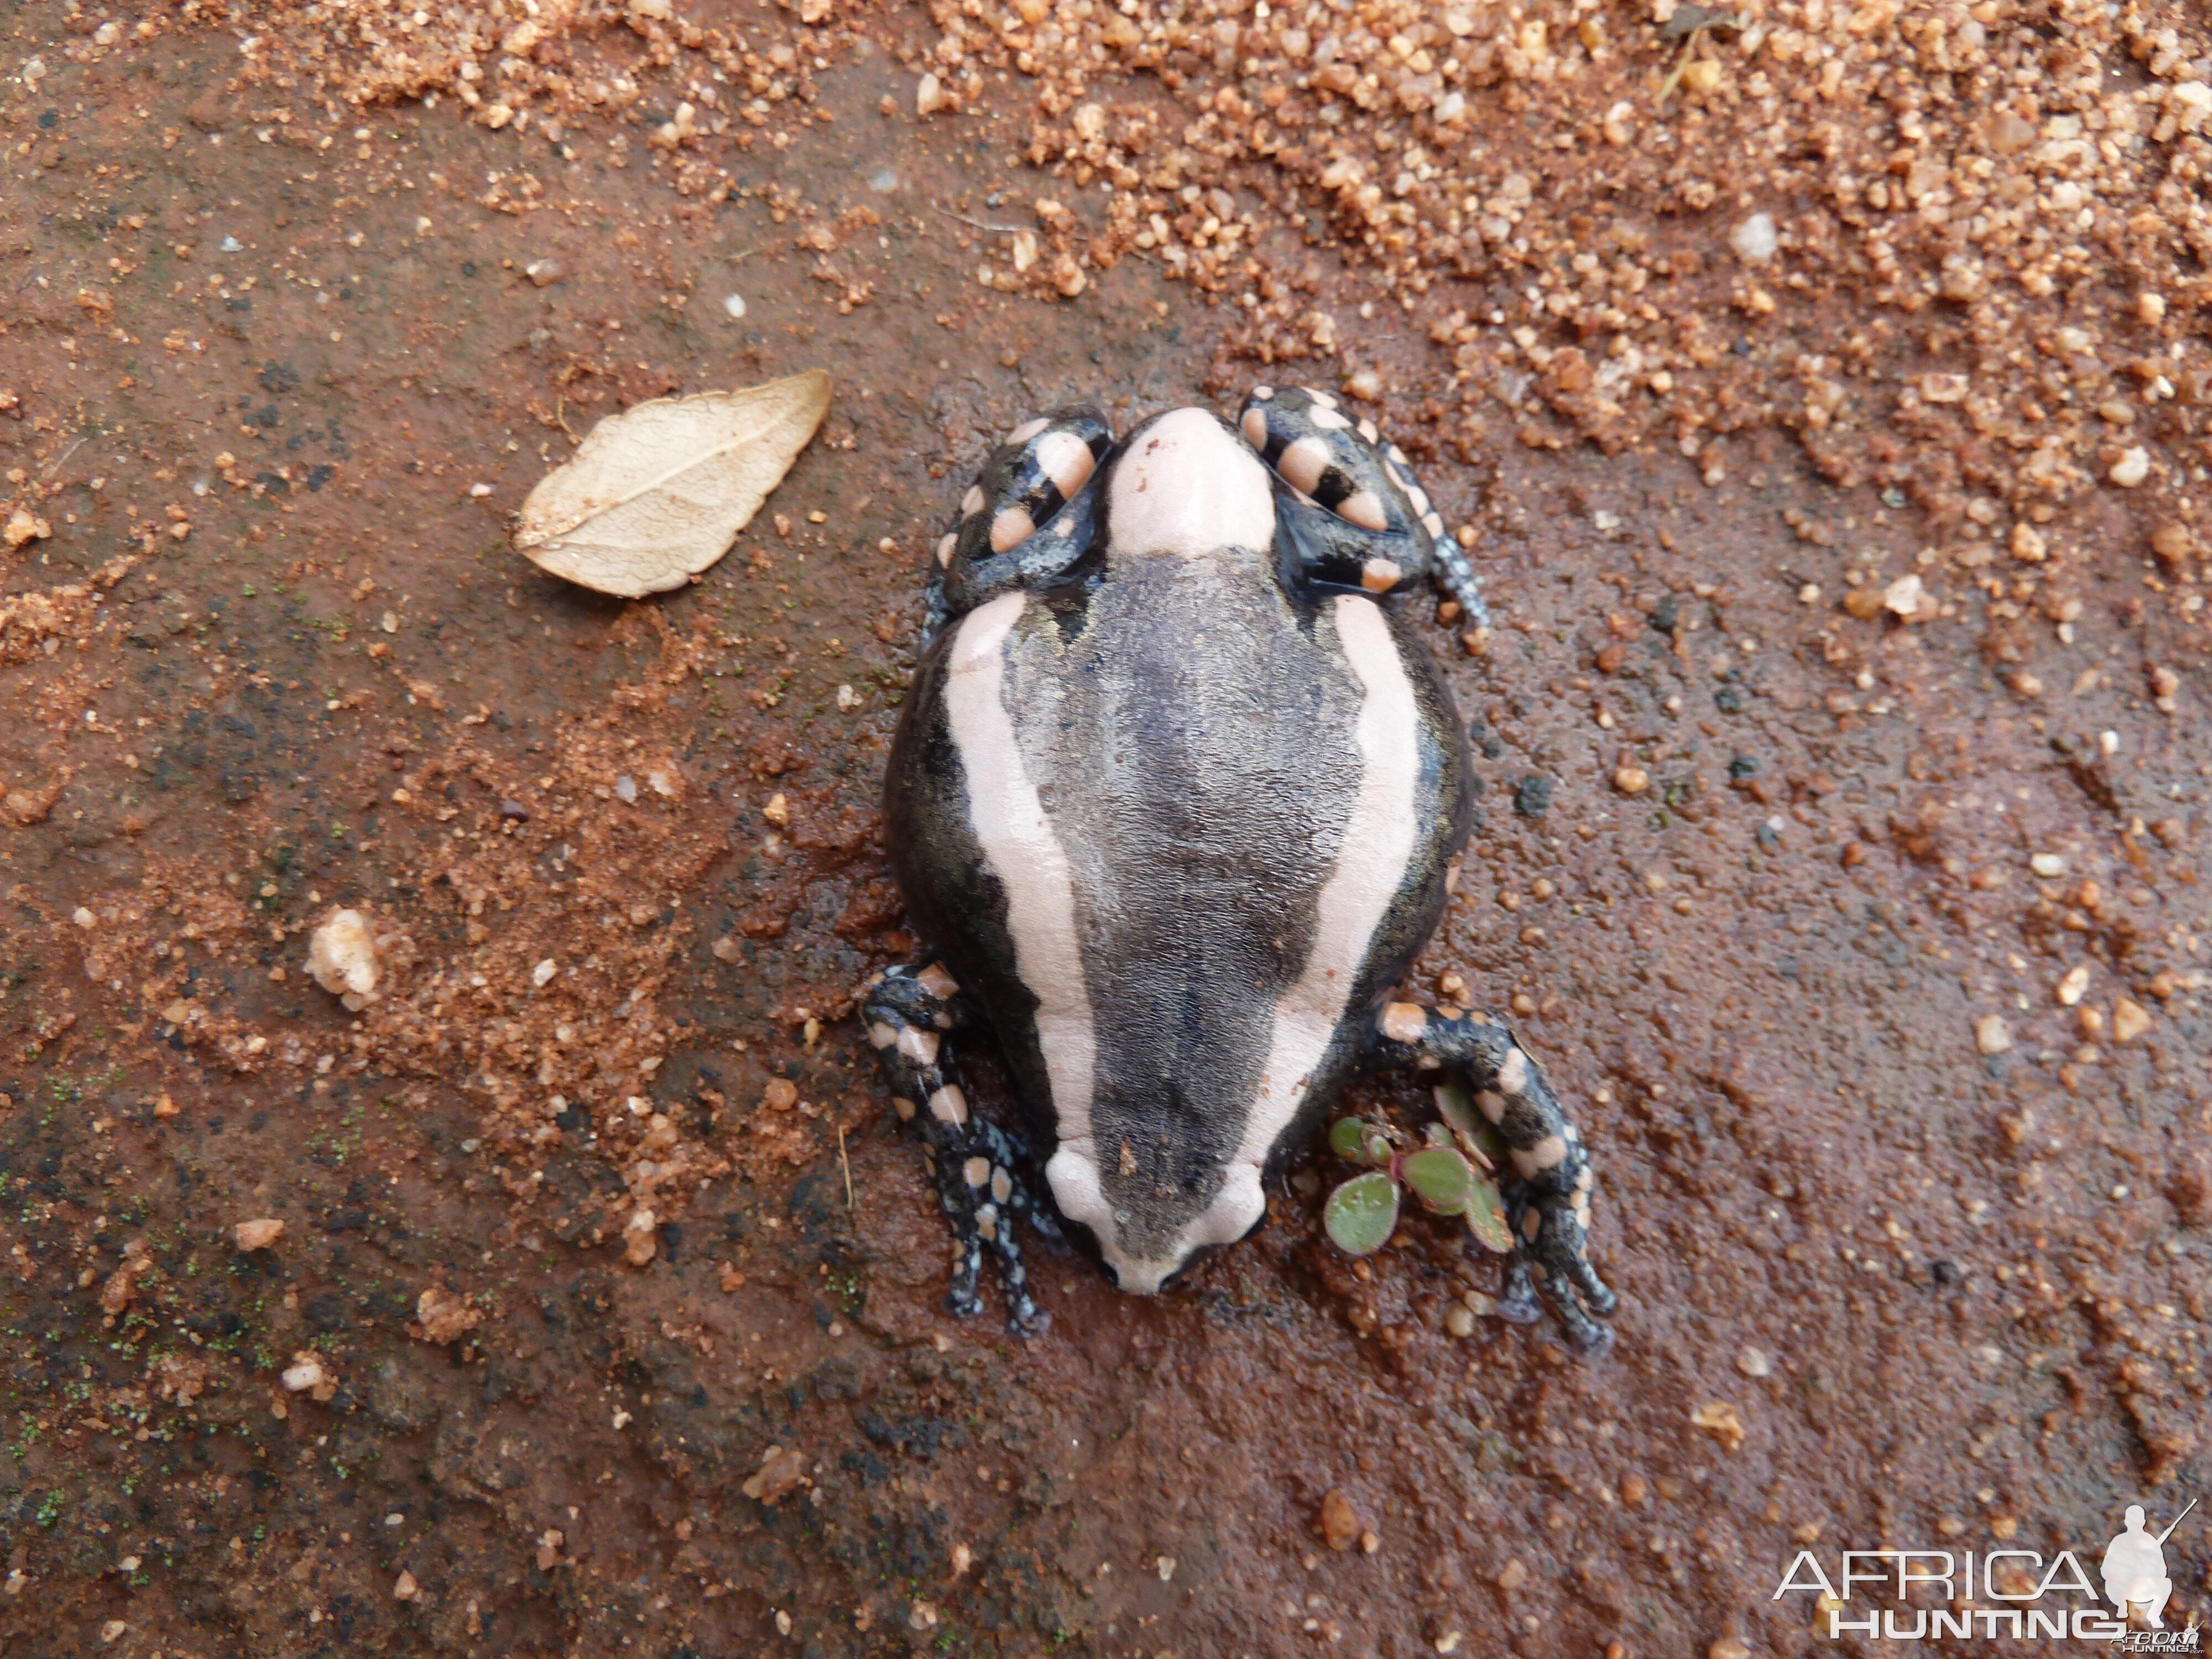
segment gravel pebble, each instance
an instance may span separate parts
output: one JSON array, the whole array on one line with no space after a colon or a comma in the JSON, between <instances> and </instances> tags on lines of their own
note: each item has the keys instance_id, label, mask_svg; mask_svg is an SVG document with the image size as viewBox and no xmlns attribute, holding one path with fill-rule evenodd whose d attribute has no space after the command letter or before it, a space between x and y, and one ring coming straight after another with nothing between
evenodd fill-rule
<instances>
[{"instance_id":1,"label":"gravel pebble","mask_svg":"<svg viewBox=\"0 0 2212 1659\"><path fill-rule=\"evenodd\" d=\"M1316 1527L1322 1540L1331 1550L1342 1552L1352 1548L1364 1529L1361 1519L1348 1496L1340 1488L1333 1488L1324 1496L1316 1517Z\"/></svg>"},{"instance_id":2,"label":"gravel pebble","mask_svg":"<svg viewBox=\"0 0 2212 1659\"><path fill-rule=\"evenodd\" d=\"M337 995L349 1010L357 1011L376 999L380 968L377 939L368 917L360 910L343 908L331 911L312 933L306 964L307 972L325 991Z\"/></svg>"},{"instance_id":3,"label":"gravel pebble","mask_svg":"<svg viewBox=\"0 0 2212 1659\"><path fill-rule=\"evenodd\" d=\"M295 1393L309 1391L325 1381L326 1375L321 1363L311 1353L302 1352L295 1355L295 1363L282 1373L281 1381L287 1390Z\"/></svg>"},{"instance_id":4,"label":"gravel pebble","mask_svg":"<svg viewBox=\"0 0 2212 1659\"><path fill-rule=\"evenodd\" d=\"M1778 239L1776 223L1771 215L1758 212L1736 226L1730 237L1731 246L1739 257L1747 264L1764 264L1772 258L1777 249Z\"/></svg>"},{"instance_id":5,"label":"gravel pebble","mask_svg":"<svg viewBox=\"0 0 2212 1659\"><path fill-rule=\"evenodd\" d=\"M1732 1453L1740 1449L1747 1433L1741 1413L1734 1404L1723 1401L1709 1401L1690 1413L1692 1425L1715 1436L1727 1450Z\"/></svg>"}]
</instances>

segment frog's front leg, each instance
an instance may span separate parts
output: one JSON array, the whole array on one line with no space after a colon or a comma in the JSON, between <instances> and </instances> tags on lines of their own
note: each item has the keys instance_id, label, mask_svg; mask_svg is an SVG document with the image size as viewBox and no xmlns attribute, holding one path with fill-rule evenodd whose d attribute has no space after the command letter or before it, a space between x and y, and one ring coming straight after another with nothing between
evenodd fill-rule
<instances>
[{"instance_id":1,"label":"frog's front leg","mask_svg":"<svg viewBox=\"0 0 2212 1659\"><path fill-rule=\"evenodd\" d=\"M1598 1277L1586 1254L1594 1173L1580 1137L1538 1064L1503 1024L1484 1014L1454 1014L1398 1001L1386 1006L1376 1023L1373 1052L1382 1061L1421 1071L1457 1066L1465 1070L1478 1107L1504 1139L1515 1178L1504 1192L1510 1218L1521 1242L1510 1270L1500 1314L1524 1322L1539 1316L1530 1282L1531 1272L1558 1312L1575 1347L1586 1352L1609 1345L1612 1334L1589 1316L1612 1313L1619 1298Z\"/></svg>"},{"instance_id":2,"label":"frog's front leg","mask_svg":"<svg viewBox=\"0 0 2212 1659\"><path fill-rule=\"evenodd\" d=\"M1434 576L1478 627L1490 618L1477 578L1398 446L1383 440L1370 418L1352 419L1325 390L1255 387L1240 411L1240 430L1289 489L1279 516L1301 577L1379 593L1397 591L1424 576Z\"/></svg>"},{"instance_id":3,"label":"frog's front leg","mask_svg":"<svg viewBox=\"0 0 2212 1659\"><path fill-rule=\"evenodd\" d=\"M957 516L937 543L927 592L930 632L1010 589L1048 586L1062 578L1090 547L1097 513L1097 492L1085 489L1113 441L1109 422L1093 409L1073 409L1034 419L1012 430L986 462L960 503Z\"/></svg>"},{"instance_id":4,"label":"frog's front leg","mask_svg":"<svg viewBox=\"0 0 2212 1659\"><path fill-rule=\"evenodd\" d=\"M956 1316L970 1318L984 1308L977 1285L987 1249L997 1264L1014 1334L1025 1336L1042 1333L1050 1320L1031 1297L1014 1229L1015 1218L1024 1215L1047 1237L1058 1238L1057 1221L1027 1192L1020 1172L1030 1165L1028 1152L1017 1137L972 1115L962 1087L949 1041L955 1032L975 1023L957 984L940 964L890 969L866 991L861 1012L902 1122L921 1136L941 1203L957 1238L948 1307Z\"/></svg>"}]
</instances>

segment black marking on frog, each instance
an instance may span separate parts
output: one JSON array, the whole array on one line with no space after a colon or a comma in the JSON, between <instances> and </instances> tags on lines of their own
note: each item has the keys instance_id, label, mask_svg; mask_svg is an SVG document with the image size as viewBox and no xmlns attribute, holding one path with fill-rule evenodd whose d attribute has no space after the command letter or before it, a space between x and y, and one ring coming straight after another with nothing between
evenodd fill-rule
<instances>
[{"instance_id":1,"label":"black marking on frog","mask_svg":"<svg viewBox=\"0 0 2212 1659\"><path fill-rule=\"evenodd\" d=\"M902 1119L921 1132L957 1239L951 1307L974 1313L983 1254L997 1259L1017 1330L1041 1328L1011 1221L1064 1219L1125 1291L1153 1293L1265 1219L1264 1177L1309 1138L1361 1058L1468 1070L1518 1159L1512 1212L1526 1243L1506 1305L1527 1312L1531 1266L1582 1346L1601 1339L1584 1311L1613 1305L1583 1254L1590 1182L1583 1149L1534 1062L1502 1027L1437 1014L1417 1042L1378 1024L1393 988L1437 925L1477 793L1460 717L1434 665L1389 596L1431 574L1483 621L1478 586L1401 452L1322 392L1257 389L1233 425L1196 408L1156 416L1117 444L1095 410L1066 410L1019 428L989 459L932 559L930 643L896 735L886 783L886 836L912 920L937 953L872 985L864 1011ZM1022 1099L1053 1203L1031 1199L1029 1145L970 1114L952 1064L951 1038L981 1026L997 1036Z\"/></svg>"}]
</instances>

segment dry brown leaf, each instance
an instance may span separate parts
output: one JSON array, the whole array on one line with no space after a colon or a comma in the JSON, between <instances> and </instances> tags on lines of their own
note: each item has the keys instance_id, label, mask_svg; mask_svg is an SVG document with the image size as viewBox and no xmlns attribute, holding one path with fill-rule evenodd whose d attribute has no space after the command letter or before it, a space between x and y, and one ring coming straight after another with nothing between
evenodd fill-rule
<instances>
[{"instance_id":1,"label":"dry brown leaf","mask_svg":"<svg viewBox=\"0 0 2212 1659\"><path fill-rule=\"evenodd\" d=\"M649 401L602 421L591 430L572 459L542 479L525 501L514 528L514 545L546 571L602 592L631 598L677 588L720 559L820 426L830 401L830 378L817 369L740 391Z\"/></svg>"}]
</instances>

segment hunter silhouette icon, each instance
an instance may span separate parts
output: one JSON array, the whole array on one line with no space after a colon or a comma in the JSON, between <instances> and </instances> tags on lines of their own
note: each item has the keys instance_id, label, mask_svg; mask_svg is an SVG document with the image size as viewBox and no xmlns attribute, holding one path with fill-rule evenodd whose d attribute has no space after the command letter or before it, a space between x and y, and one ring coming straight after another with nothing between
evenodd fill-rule
<instances>
[{"instance_id":1,"label":"hunter silhouette icon","mask_svg":"<svg viewBox=\"0 0 2212 1659\"><path fill-rule=\"evenodd\" d=\"M2193 1498L2171 1524L2154 1538L2146 1531L2144 1509L2132 1504L2125 1510L2125 1530L2112 1540L2103 1558L2100 1571L2106 1595L2114 1603L2122 1620L2129 1617L2131 1604L2145 1607L2150 1627L2163 1630L2162 1611L2172 1592L2172 1584L2166 1571L2161 1546L2195 1505Z\"/></svg>"}]
</instances>

